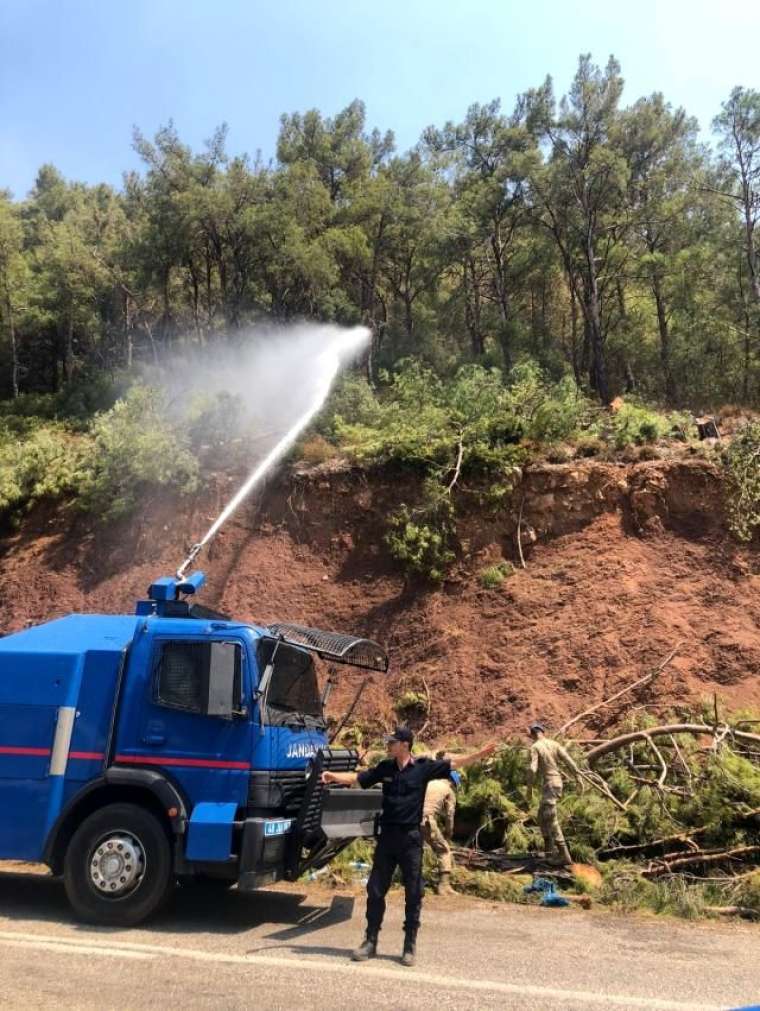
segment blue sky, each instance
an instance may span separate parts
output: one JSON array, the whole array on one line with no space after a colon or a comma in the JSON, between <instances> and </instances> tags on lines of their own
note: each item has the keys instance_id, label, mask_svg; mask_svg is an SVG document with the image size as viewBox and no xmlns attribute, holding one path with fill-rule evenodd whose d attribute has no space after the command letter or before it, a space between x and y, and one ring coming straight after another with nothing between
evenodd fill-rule
<instances>
[{"instance_id":1,"label":"blue sky","mask_svg":"<svg viewBox=\"0 0 760 1011\"><path fill-rule=\"evenodd\" d=\"M580 52L590 51L601 64L612 51L622 63L627 102L656 90L697 117L705 129L734 84L760 89L760 3L743 0L736 4L690 0L629 0L627 4L595 1L541 0L518 4L507 0L249 0L0 0L0 184L21 198L32 185L38 165L50 160L69 178L120 185L122 171L139 165L130 145L133 124L149 134L172 116L184 141L198 148L219 122L229 122L229 151L273 156L280 113L316 107L331 115L359 96L367 105L368 125L394 130L400 150L413 146L425 125L461 118L470 103L498 97L510 108L516 94L552 74L558 94L567 89Z\"/></svg>"}]
</instances>

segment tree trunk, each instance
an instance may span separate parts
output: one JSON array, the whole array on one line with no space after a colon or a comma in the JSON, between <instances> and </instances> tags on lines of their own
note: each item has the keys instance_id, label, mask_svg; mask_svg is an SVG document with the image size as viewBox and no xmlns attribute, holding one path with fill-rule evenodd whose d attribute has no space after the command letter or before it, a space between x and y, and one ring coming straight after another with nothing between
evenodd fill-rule
<instances>
[{"instance_id":1,"label":"tree trunk","mask_svg":"<svg viewBox=\"0 0 760 1011\"><path fill-rule=\"evenodd\" d=\"M412 338L413 332L413 315L412 310L413 306L412 297L408 289L403 293L404 312L404 316L406 333L408 338Z\"/></svg>"},{"instance_id":2,"label":"tree trunk","mask_svg":"<svg viewBox=\"0 0 760 1011\"><path fill-rule=\"evenodd\" d=\"M572 365L576 383L580 388L582 385L582 375L583 367L578 345L578 311L577 300L574 286L571 279L570 288L571 341Z\"/></svg>"},{"instance_id":3,"label":"tree trunk","mask_svg":"<svg viewBox=\"0 0 760 1011\"><path fill-rule=\"evenodd\" d=\"M165 346L168 346L169 340L170 320L171 316L169 288L170 283L171 267L167 266L164 270L162 287L163 307L163 314L161 322L161 328L162 338ZM153 339L151 332L151 340Z\"/></svg>"},{"instance_id":4,"label":"tree trunk","mask_svg":"<svg viewBox=\"0 0 760 1011\"><path fill-rule=\"evenodd\" d=\"M471 258L466 257L463 262L463 274L465 305L465 316L466 324L470 338L471 349L473 357L477 359L483 357L485 350L484 339L481 328L481 318L480 295L475 274L475 266Z\"/></svg>"},{"instance_id":5,"label":"tree trunk","mask_svg":"<svg viewBox=\"0 0 760 1011\"><path fill-rule=\"evenodd\" d=\"M596 271L593 241L589 230L586 240L586 256L588 268L588 283L586 287L586 304L584 311L588 322L592 361L591 362L594 380L593 385L603 404L608 405L611 400L604 351L603 331L599 306L599 292Z\"/></svg>"},{"instance_id":6,"label":"tree trunk","mask_svg":"<svg viewBox=\"0 0 760 1011\"><path fill-rule=\"evenodd\" d=\"M18 379L18 372L19 372L15 323L7 276L4 280L5 307L8 323L11 357L11 385L13 398L17 398L19 394Z\"/></svg>"},{"instance_id":7,"label":"tree trunk","mask_svg":"<svg viewBox=\"0 0 760 1011\"><path fill-rule=\"evenodd\" d=\"M655 272L652 278L652 289L656 306L660 339L660 358L663 375L666 399L669 404L674 403L677 395L675 380L672 372L670 338L667 314L659 275Z\"/></svg>"},{"instance_id":8,"label":"tree trunk","mask_svg":"<svg viewBox=\"0 0 760 1011\"><path fill-rule=\"evenodd\" d=\"M504 267L499 235L498 233L491 238L491 246L494 258L494 285L496 290L497 302L500 308L503 322L500 331L499 341L501 346L504 362L505 371L509 372L513 366L512 347L513 323L511 307L504 272Z\"/></svg>"},{"instance_id":9,"label":"tree trunk","mask_svg":"<svg viewBox=\"0 0 760 1011\"><path fill-rule=\"evenodd\" d=\"M192 260L189 260L187 265L191 283L192 295L192 307L194 327L199 344L203 344L203 337L200 322L200 289L198 277Z\"/></svg>"},{"instance_id":10,"label":"tree trunk","mask_svg":"<svg viewBox=\"0 0 760 1011\"><path fill-rule=\"evenodd\" d=\"M755 195L749 192L748 187L745 187L744 202L745 226L747 249L747 260L749 272L750 283L755 300L760 304L760 267L754 241L755 221L752 214L752 205Z\"/></svg>"},{"instance_id":11,"label":"tree trunk","mask_svg":"<svg viewBox=\"0 0 760 1011\"><path fill-rule=\"evenodd\" d=\"M73 373L73 337L74 333L73 304L69 304L67 327L64 349L63 372L65 381L69 381L72 377Z\"/></svg>"},{"instance_id":12,"label":"tree trunk","mask_svg":"<svg viewBox=\"0 0 760 1011\"><path fill-rule=\"evenodd\" d=\"M124 300L125 336L126 348L126 366L128 370L131 370L133 363L133 345L132 322L130 302L130 297L127 291L123 292Z\"/></svg>"}]
</instances>

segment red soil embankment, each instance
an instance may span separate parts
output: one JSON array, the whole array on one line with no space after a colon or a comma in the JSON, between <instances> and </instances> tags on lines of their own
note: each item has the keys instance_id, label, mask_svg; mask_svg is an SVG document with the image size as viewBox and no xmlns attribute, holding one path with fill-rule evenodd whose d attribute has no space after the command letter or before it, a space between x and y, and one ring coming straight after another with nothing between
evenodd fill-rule
<instances>
[{"instance_id":1,"label":"red soil embankment","mask_svg":"<svg viewBox=\"0 0 760 1011\"><path fill-rule=\"evenodd\" d=\"M247 621L286 620L369 635L388 645L393 666L387 680L376 674L355 717L372 722L392 722L392 700L408 688L430 693L431 709L427 736L477 736L522 728L530 718L541 717L551 725L608 696L656 666L679 640L679 653L646 694L646 700L667 707L689 705L717 693L725 707L760 706L760 552L736 546L725 534L718 473L707 463L697 460L622 464L586 462L529 468L517 498L497 512L460 501L460 558L451 579L435 590L408 587L390 563L382 541L385 516L413 491L413 482L397 475L340 470L282 475L257 501L236 514L200 562L210 578L200 600ZM237 478L219 475L193 503L146 502L138 517L104 526L65 510L37 509L16 533L0 541L0 631L5 633L71 611L129 611L153 579L172 572L236 487ZM516 561L516 519L522 499L527 569L519 568L496 589L484 590L477 575L485 567L506 558ZM362 675L346 670L330 706L337 711L350 698Z\"/></svg>"}]
</instances>

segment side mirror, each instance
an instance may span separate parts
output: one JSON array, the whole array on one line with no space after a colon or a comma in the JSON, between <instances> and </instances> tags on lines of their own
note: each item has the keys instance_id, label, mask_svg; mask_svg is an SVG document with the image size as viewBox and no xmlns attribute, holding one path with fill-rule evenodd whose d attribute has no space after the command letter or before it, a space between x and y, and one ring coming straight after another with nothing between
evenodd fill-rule
<instances>
[{"instance_id":1,"label":"side mirror","mask_svg":"<svg viewBox=\"0 0 760 1011\"><path fill-rule=\"evenodd\" d=\"M247 715L247 710L241 707L241 684L242 650L240 644L229 642L211 642L210 650L207 715L230 719Z\"/></svg>"}]
</instances>

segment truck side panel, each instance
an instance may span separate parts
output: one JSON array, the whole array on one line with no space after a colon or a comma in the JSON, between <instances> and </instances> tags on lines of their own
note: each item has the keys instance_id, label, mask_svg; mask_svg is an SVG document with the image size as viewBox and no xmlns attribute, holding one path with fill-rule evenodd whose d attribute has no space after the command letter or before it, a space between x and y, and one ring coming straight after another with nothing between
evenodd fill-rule
<instances>
[{"instance_id":1,"label":"truck side panel","mask_svg":"<svg viewBox=\"0 0 760 1011\"><path fill-rule=\"evenodd\" d=\"M73 656L48 656L30 653L5 653L0 659L0 858L36 860L41 856L46 835L51 801L55 804L56 777L51 777L51 766L56 758L56 742L59 717L77 680L76 675L79 657Z\"/></svg>"},{"instance_id":2,"label":"truck side panel","mask_svg":"<svg viewBox=\"0 0 760 1011\"><path fill-rule=\"evenodd\" d=\"M55 707L0 704L0 857L33 860L39 857L46 821L49 792L49 768L55 730L57 711Z\"/></svg>"},{"instance_id":3,"label":"truck side panel","mask_svg":"<svg viewBox=\"0 0 760 1011\"><path fill-rule=\"evenodd\" d=\"M124 654L111 651L92 650L86 653L77 714L71 739L68 765L66 771L66 781L79 784L99 776L107 760L106 754L114 709L117 681Z\"/></svg>"}]
</instances>

